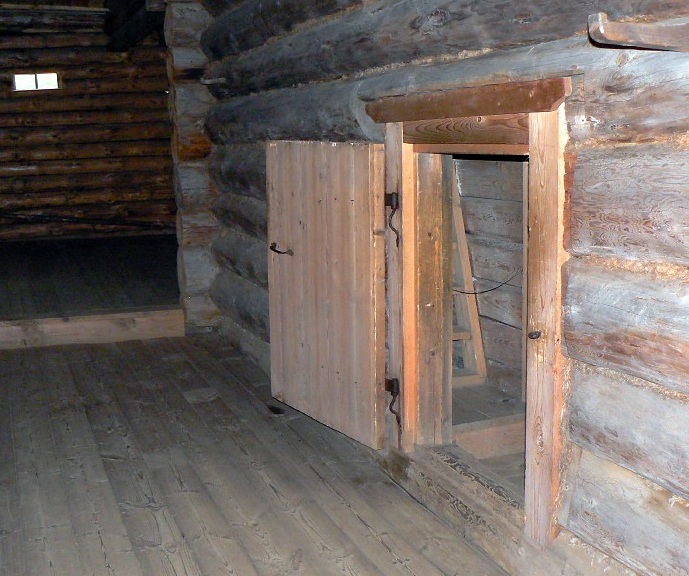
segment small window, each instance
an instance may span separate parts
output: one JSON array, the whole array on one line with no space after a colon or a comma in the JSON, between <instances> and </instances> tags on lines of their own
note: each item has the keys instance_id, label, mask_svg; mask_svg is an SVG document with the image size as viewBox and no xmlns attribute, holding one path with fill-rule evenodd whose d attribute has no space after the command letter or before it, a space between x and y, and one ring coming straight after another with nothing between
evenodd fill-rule
<instances>
[{"instance_id":1,"label":"small window","mask_svg":"<svg viewBox=\"0 0 689 576\"><path fill-rule=\"evenodd\" d=\"M37 74L14 74L14 85L15 91L47 90L52 89L59 89L58 73L39 73Z\"/></svg>"}]
</instances>

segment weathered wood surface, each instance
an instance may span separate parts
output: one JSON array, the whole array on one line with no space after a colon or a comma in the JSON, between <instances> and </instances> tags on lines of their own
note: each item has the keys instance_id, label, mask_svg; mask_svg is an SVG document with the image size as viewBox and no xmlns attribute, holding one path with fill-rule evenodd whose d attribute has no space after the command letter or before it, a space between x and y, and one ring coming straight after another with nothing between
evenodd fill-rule
<instances>
[{"instance_id":1,"label":"weathered wood surface","mask_svg":"<svg viewBox=\"0 0 689 576\"><path fill-rule=\"evenodd\" d=\"M523 211L523 203L519 201L511 201L482 198L462 197L462 208L464 213L465 227L468 234L494 238L504 238L509 241L516 243L522 243Z\"/></svg>"},{"instance_id":2,"label":"weathered wood surface","mask_svg":"<svg viewBox=\"0 0 689 576\"><path fill-rule=\"evenodd\" d=\"M268 288L268 260L265 242L260 241L239 231L231 230L226 230L215 239L212 246L213 252L222 266L231 270L238 275L257 283L263 287Z\"/></svg>"},{"instance_id":3,"label":"weathered wood surface","mask_svg":"<svg viewBox=\"0 0 689 576\"><path fill-rule=\"evenodd\" d=\"M68 29L77 32L96 32L102 30L107 10L100 8L61 6L41 6L1 5L0 10L0 29L5 33L40 32L52 31L63 32Z\"/></svg>"},{"instance_id":4,"label":"weathered wood surface","mask_svg":"<svg viewBox=\"0 0 689 576\"><path fill-rule=\"evenodd\" d=\"M2 239L57 235L99 234L144 231L143 223L158 231L174 224L174 207L171 174L170 140L171 132L167 107L164 50L146 45L127 54L105 52L100 34L75 35L75 44L70 46L64 41L49 43L24 43L26 47L12 50L7 45L0 53L5 70L59 70L62 88L54 91L14 92L10 73L0 74L0 157L3 161L0 170L0 207L14 211L10 215L3 213ZM94 46L86 45L91 38ZM160 193L167 187L167 194Z\"/></svg>"},{"instance_id":5,"label":"weathered wood surface","mask_svg":"<svg viewBox=\"0 0 689 576\"><path fill-rule=\"evenodd\" d=\"M686 200L689 189L689 150L671 145L640 145L634 147L610 148L583 150L578 155L570 206L571 213L570 250L575 255L590 255L685 265L689 264L689 230L685 224L689 219L689 210Z\"/></svg>"},{"instance_id":6,"label":"weathered wood surface","mask_svg":"<svg viewBox=\"0 0 689 576\"><path fill-rule=\"evenodd\" d=\"M0 146L50 146L73 143L92 143L113 142L145 139L147 137L153 140L169 139L171 132L171 125L167 122L151 123L147 122L131 124L96 126L77 126L73 127L63 126L56 128L46 126L38 130L26 128L0 129Z\"/></svg>"},{"instance_id":7,"label":"weathered wood surface","mask_svg":"<svg viewBox=\"0 0 689 576\"><path fill-rule=\"evenodd\" d=\"M169 107L175 127L173 141L173 153L177 162L182 162L204 158L210 153L211 143L204 129L204 120L209 107L215 100L204 86L186 83L177 83L170 91Z\"/></svg>"},{"instance_id":8,"label":"weathered wood surface","mask_svg":"<svg viewBox=\"0 0 689 576\"><path fill-rule=\"evenodd\" d=\"M573 259L565 266L566 288L564 312L564 339L569 356L597 366L608 367L684 392L688 391L689 369L686 358L689 353L689 313L685 304L689 296L689 281L685 278L658 278L650 274L590 265L577 259Z\"/></svg>"},{"instance_id":9,"label":"weathered wood surface","mask_svg":"<svg viewBox=\"0 0 689 576\"><path fill-rule=\"evenodd\" d=\"M174 168L174 183L175 195L178 208L183 211L205 211L211 208L218 194L217 189L210 177L208 163L204 161L178 163Z\"/></svg>"},{"instance_id":10,"label":"weathered wood surface","mask_svg":"<svg viewBox=\"0 0 689 576\"><path fill-rule=\"evenodd\" d=\"M477 297L480 315L521 330L522 326L522 288L509 285L502 286L500 289L485 292L496 286L495 282L480 279L475 282L475 288L477 292L482 292Z\"/></svg>"},{"instance_id":11,"label":"weathered wood surface","mask_svg":"<svg viewBox=\"0 0 689 576\"><path fill-rule=\"evenodd\" d=\"M492 122L497 125L507 115L521 115L527 113L553 111L571 94L572 87L570 77L524 82L498 83L475 87L467 87L453 90L431 93L420 93L403 96L392 96L368 103L366 107L367 114L376 122L413 122L452 118L463 118L484 115L501 117ZM515 118L517 138L521 143L528 143L528 124L522 125L526 118Z\"/></svg>"},{"instance_id":12,"label":"weathered wood surface","mask_svg":"<svg viewBox=\"0 0 689 576\"><path fill-rule=\"evenodd\" d=\"M658 22L650 23L620 22L609 21L607 13L602 12L590 16L588 22L588 29L589 35L594 42L604 45L625 46L647 49L672 50L682 52L689 52L689 42L687 38L689 34L689 25L686 21L680 22Z\"/></svg>"},{"instance_id":13,"label":"weathered wood surface","mask_svg":"<svg viewBox=\"0 0 689 576\"><path fill-rule=\"evenodd\" d=\"M225 193L220 195L214 204L213 211L216 216L226 227L231 228L237 227L250 235L262 239L267 239L267 228L268 210L266 202L254 198L239 196L229 193Z\"/></svg>"},{"instance_id":14,"label":"weathered wood surface","mask_svg":"<svg viewBox=\"0 0 689 576\"><path fill-rule=\"evenodd\" d=\"M522 283L523 255L523 244L482 237L473 236L468 238L468 242L473 268L474 276L478 279L491 280L495 284L505 282L510 286L521 287Z\"/></svg>"},{"instance_id":15,"label":"weathered wood surface","mask_svg":"<svg viewBox=\"0 0 689 576\"><path fill-rule=\"evenodd\" d=\"M528 126L527 115L508 114L510 115L494 115L489 117L479 116L463 117L410 121L404 123L404 139L406 143L419 144L429 143L434 144L442 142L453 143L491 144L528 144Z\"/></svg>"},{"instance_id":16,"label":"weathered wood surface","mask_svg":"<svg viewBox=\"0 0 689 576\"><path fill-rule=\"evenodd\" d=\"M533 47L507 50L450 63L402 68L354 80L315 84L233 99L216 105L211 110L207 124L214 141L228 143L283 138L382 141L382 130L365 114L364 101L418 91L446 90L459 87L546 77L586 74L583 96L586 100L586 112L580 106L568 106L570 137L576 141L595 139L613 142L640 142L651 138L684 133L689 126L689 114L684 104L689 95L689 75L681 72L689 67L684 54L647 52L631 54L623 50L602 50L591 47L587 41L576 38L544 43ZM659 105L657 85L663 85L662 106ZM210 89L220 98L223 94L216 85Z\"/></svg>"},{"instance_id":17,"label":"weathered wood surface","mask_svg":"<svg viewBox=\"0 0 689 576\"><path fill-rule=\"evenodd\" d=\"M459 445L478 459L482 459L523 452L525 440L525 424L523 415L515 415L495 418L453 426L452 432L453 442Z\"/></svg>"},{"instance_id":18,"label":"weathered wood surface","mask_svg":"<svg viewBox=\"0 0 689 576\"><path fill-rule=\"evenodd\" d=\"M199 3L193 2L168 2L167 6L164 31L166 47L171 48L198 48L201 37L204 32L212 23L213 19L206 9Z\"/></svg>"},{"instance_id":19,"label":"weathered wood surface","mask_svg":"<svg viewBox=\"0 0 689 576\"><path fill-rule=\"evenodd\" d=\"M184 297L189 296L193 296L208 293L219 271L219 267L213 256L207 248L207 245L199 246L189 246L181 245L177 257L177 266L180 288Z\"/></svg>"},{"instance_id":20,"label":"weathered wood surface","mask_svg":"<svg viewBox=\"0 0 689 576\"><path fill-rule=\"evenodd\" d=\"M564 9L560 3L551 3L547 7L483 4L479 7L470 4L437 0L426 3L421 11L412 1L381 0L336 18L276 40L265 46L237 55L227 57L210 67L209 76L225 78L224 93L228 96L295 85L303 82L336 78L386 64L409 62L417 58L459 53L484 48L506 48L526 44L536 44L568 37L585 31L590 8L583 5L569 5ZM666 14L676 17L689 12L680 2L660 0L652 8L646 3L606 8L611 12L621 12L628 16L653 10L654 15Z\"/></svg>"},{"instance_id":21,"label":"weathered wood surface","mask_svg":"<svg viewBox=\"0 0 689 576\"><path fill-rule=\"evenodd\" d=\"M18 441L2 443L9 493L18 497L8 501L13 514L0 517L12 531L2 537L2 543L17 543L3 559L13 570L47 572L71 574L116 572L133 576L144 574L240 574L264 576L297 572L322 575L343 572L358 576L377 576L407 573L440 576L457 570L468 576L505 576L502 572L395 485L360 446L269 398L267 377L243 359L222 338L196 336L192 338L85 347L3 352L0 373L19 392L2 394L0 438L18 437Z\"/></svg>"},{"instance_id":22,"label":"weathered wood surface","mask_svg":"<svg viewBox=\"0 0 689 576\"><path fill-rule=\"evenodd\" d=\"M582 363L575 363L571 376L571 396L569 404L569 432L571 440L597 455L612 461L650 479L661 486L685 499L689 499L689 458L686 453L688 449L684 438L689 417L689 396L637 378L626 376L612 370L595 368ZM619 406L623 398L623 407Z\"/></svg>"},{"instance_id":23,"label":"weathered wood surface","mask_svg":"<svg viewBox=\"0 0 689 576\"><path fill-rule=\"evenodd\" d=\"M32 34L18 35L3 35L0 39L0 50L44 49L72 48L78 46L90 47L97 46L105 47L108 41L108 37L100 31L95 33L71 33Z\"/></svg>"},{"instance_id":24,"label":"weathered wood surface","mask_svg":"<svg viewBox=\"0 0 689 576\"><path fill-rule=\"evenodd\" d=\"M523 161L512 161L488 159L475 159L463 158L457 161L458 178L461 196L469 198L486 198L500 200L521 202L523 198Z\"/></svg>"},{"instance_id":25,"label":"weathered wood surface","mask_svg":"<svg viewBox=\"0 0 689 576\"><path fill-rule=\"evenodd\" d=\"M154 338L184 336L184 317L181 309L144 312L125 313L57 318L48 318L29 320L0 320L0 349L31 348L69 344L88 344L116 342Z\"/></svg>"},{"instance_id":26,"label":"weathered wood surface","mask_svg":"<svg viewBox=\"0 0 689 576\"><path fill-rule=\"evenodd\" d=\"M521 327L517 328L498 322L487 317L482 316L480 320L485 352L486 357L516 370L522 370L522 332Z\"/></svg>"},{"instance_id":27,"label":"weathered wood surface","mask_svg":"<svg viewBox=\"0 0 689 576\"><path fill-rule=\"evenodd\" d=\"M213 301L221 310L241 326L265 342L269 342L269 312L268 291L251 281L241 277L228 270L222 270L217 276L211 289L210 294Z\"/></svg>"},{"instance_id":28,"label":"weathered wood surface","mask_svg":"<svg viewBox=\"0 0 689 576\"><path fill-rule=\"evenodd\" d=\"M298 24L317 18L334 14L342 10L363 5L362 0L300 0L286 4L279 0L263 0L259 2L249 1L239 2L232 8L216 18L201 36L201 46L210 59L218 60L226 56L242 52L262 45L270 38L291 32Z\"/></svg>"},{"instance_id":29,"label":"weathered wood surface","mask_svg":"<svg viewBox=\"0 0 689 576\"><path fill-rule=\"evenodd\" d=\"M679 576L689 572L689 502L625 469L584 451L575 477L571 482L571 502L566 525L571 531L644 576Z\"/></svg>"},{"instance_id":30,"label":"weathered wood surface","mask_svg":"<svg viewBox=\"0 0 689 576\"><path fill-rule=\"evenodd\" d=\"M396 482L452 526L458 534L479 545L494 561L511 574L518 576L569 574L573 576L635 576L633 572L617 561L601 553L564 530L546 550L540 551L526 541L523 532L523 509L517 497L504 488L482 464L457 447L419 450L410 460L395 454L381 455L382 463Z\"/></svg>"},{"instance_id":31,"label":"weathered wood surface","mask_svg":"<svg viewBox=\"0 0 689 576\"><path fill-rule=\"evenodd\" d=\"M225 191L244 196L250 196L260 200L266 200L266 182L265 145L261 143L248 143L214 147L209 158L209 170L218 186Z\"/></svg>"},{"instance_id":32,"label":"weathered wood surface","mask_svg":"<svg viewBox=\"0 0 689 576\"><path fill-rule=\"evenodd\" d=\"M219 224L217 219L213 213L209 211L197 211L177 210L177 236L180 246L185 246L204 247L208 253L208 248L219 229Z\"/></svg>"}]
</instances>

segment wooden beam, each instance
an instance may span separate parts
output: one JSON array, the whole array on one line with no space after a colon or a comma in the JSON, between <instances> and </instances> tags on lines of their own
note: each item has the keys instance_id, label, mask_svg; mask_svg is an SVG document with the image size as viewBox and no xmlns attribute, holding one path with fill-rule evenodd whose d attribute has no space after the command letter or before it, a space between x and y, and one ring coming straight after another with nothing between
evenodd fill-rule
<instances>
[{"instance_id":1,"label":"wooden beam","mask_svg":"<svg viewBox=\"0 0 689 576\"><path fill-rule=\"evenodd\" d=\"M460 144L519 144L528 145L528 114L515 114L513 115L477 116L458 118L449 118L404 122L404 142L414 144L439 144L443 143Z\"/></svg>"},{"instance_id":2,"label":"wooden beam","mask_svg":"<svg viewBox=\"0 0 689 576\"><path fill-rule=\"evenodd\" d=\"M528 156L529 150L528 144L451 144L413 144L414 152L419 153L453 154L464 155L497 155L520 156Z\"/></svg>"},{"instance_id":3,"label":"wooden beam","mask_svg":"<svg viewBox=\"0 0 689 576\"><path fill-rule=\"evenodd\" d=\"M553 78L538 81L506 83L463 88L452 90L413 94L385 98L366 104L366 111L375 122L401 122L477 116L520 114L532 112L547 112L555 110L571 92L571 78Z\"/></svg>"},{"instance_id":4,"label":"wooden beam","mask_svg":"<svg viewBox=\"0 0 689 576\"><path fill-rule=\"evenodd\" d=\"M566 140L564 110L563 106L555 111L530 114L530 138L528 216L529 235L527 259L527 312L526 331L531 335L527 342L527 377L525 527L526 536L538 546L545 547L555 538L559 530L555 518L555 508L559 490L559 468L562 443L560 421L564 403L562 382L565 363L561 350L562 296L562 265L566 257L563 243L564 233L564 145Z\"/></svg>"},{"instance_id":5,"label":"wooden beam","mask_svg":"<svg viewBox=\"0 0 689 576\"><path fill-rule=\"evenodd\" d=\"M613 22L609 21L606 13L600 12L589 16L588 23L588 30L590 38L598 44L616 46L624 46L643 49L651 49L684 52L689 52L689 23L685 19L680 22L657 22L653 23Z\"/></svg>"},{"instance_id":6,"label":"wooden beam","mask_svg":"<svg viewBox=\"0 0 689 576\"><path fill-rule=\"evenodd\" d=\"M184 336L184 315L181 309L145 311L112 314L103 314L62 318L50 318L27 320L13 320L0 321L0 349L32 348L68 344L87 344L106 343L157 338Z\"/></svg>"}]
</instances>

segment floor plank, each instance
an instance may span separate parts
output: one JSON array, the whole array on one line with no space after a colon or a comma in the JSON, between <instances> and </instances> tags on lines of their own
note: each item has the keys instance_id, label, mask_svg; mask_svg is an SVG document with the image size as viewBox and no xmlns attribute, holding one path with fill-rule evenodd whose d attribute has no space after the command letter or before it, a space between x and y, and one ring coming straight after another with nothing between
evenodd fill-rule
<instances>
[{"instance_id":1,"label":"floor plank","mask_svg":"<svg viewBox=\"0 0 689 576\"><path fill-rule=\"evenodd\" d=\"M262 576L305 575L505 576L498 568L392 482L360 445L270 398L268 378L216 335L198 336L107 344L0 351L0 375L5 383L0 392L0 573L12 576L27 574L212 576L232 573Z\"/></svg>"}]
</instances>

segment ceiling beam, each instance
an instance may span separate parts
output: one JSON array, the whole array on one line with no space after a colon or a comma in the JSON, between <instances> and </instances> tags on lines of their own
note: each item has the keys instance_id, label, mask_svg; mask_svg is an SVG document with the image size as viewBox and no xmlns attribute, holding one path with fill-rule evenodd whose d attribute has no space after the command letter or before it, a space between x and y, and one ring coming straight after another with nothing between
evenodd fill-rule
<instances>
[{"instance_id":1,"label":"ceiling beam","mask_svg":"<svg viewBox=\"0 0 689 576\"><path fill-rule=\"evenodd\" d=\"M629 22L619 22L609 21L606 13L601 12L589 15L588 26L589 36L596 44L682 52L689 52L689 23L686 19L676 22L637 23Z\"/></svg>"}]
</instances>

